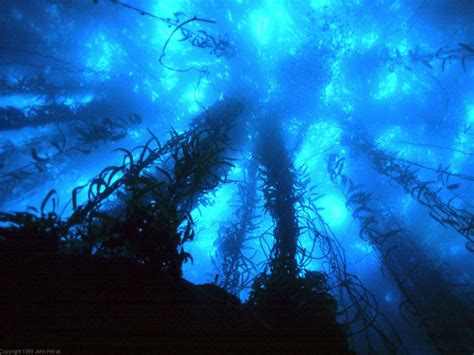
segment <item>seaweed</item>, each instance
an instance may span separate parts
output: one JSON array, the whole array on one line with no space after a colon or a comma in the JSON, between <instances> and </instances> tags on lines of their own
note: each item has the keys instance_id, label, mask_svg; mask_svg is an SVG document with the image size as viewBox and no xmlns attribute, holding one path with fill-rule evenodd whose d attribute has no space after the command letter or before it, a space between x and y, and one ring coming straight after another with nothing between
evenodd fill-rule
<instances>
[{"instance_id":1,"label":"seaweed","mask_svg":"<svg viewBox=\"0 0 474 355\"><path fill-rule=\"evenodd\" d=\"M402 187L411 197L429 210L429 214L432 219L444 227L448 227L453 229L464 238L467 240L466 247L470 252L474 252L474 213L468 209L457 206L453 201L460 200L469 206L469 202L465 201L454 191L459 188L460 184L451 182L451 178L456 178L462 181L470 182L474 181L474 177L461 173L454 173L445 168L441 165L437 168L430 167L420 163L411 161L391 155L383 150L376 147L371 143L369 139L362 135L359 137L347 137L348 143L357 150L366 154L371 164L377 172L387 177ZM424 181L418 178L416 172L418 168L424 169L436 173L436 180ZM443 189L447 192L453 196L447 201L440 196ZM441 184L441 188L435 189L434 186Z\"/></svg>"},{"instance_id":2,"label":"seaweed","mask_svg":"<svg viewBox=\"0 0 474 355\"><path fill-rule=\"evenodd\" d=\"M231 293L238 296L242 291L251 288L252 280L257 268L252 257L245 254L249 249L248 242L253 238L252 234L258 225L255 222L255 209L257 201L256 195L257 185L257 168L255 163L250 159L246 165L244 181L238 185L238 200L236 209L233 215L229 221L224 222L219 230L219 235L215 243L217 247L217 251L216 255L213 259L214 269L216 276L216 284Z\"/></svg>"},{"instance_id":3,"label":"seaweed","mask_svg":"<svg viewBox=\"0 0 474 355\"><path fill-rule=\"evenodd\" d=\"M53 255L59 252L60 248L61 240L67 233L67 228L56 211L59 202L56 190L51 190L44 199L39 210L31 206L28 211L10 213L0 212L0 251L3 259L7 260L18 257L28 257L28 254L42 254Z\"/></svg>"},{"instance_id":4,"label":"seaweed","mask_svg":"<svg viewBox=\"0 0 474 355\"><path fill-rule=\"evenodd\" d=\"M68 132L68 140L62 127L57 125L57 133L52 132L44 136L35 138L16 145L7 141L2 147L0 155L5 161L0 170L1 194L0 204L9 199L15 198L18 192L28 191L36 187L39 180L43 180L51 176L52 171L60 167L66 157L77 152L88 154L101 143L116 141L124 138L130 129L141 122L141 117L136 114L130 114L127 119L119 118L115 119L105 118L99 123L84 123L80 126L75 126L75 131L79 132L78 138L74 139L73 132ZM18 164L26 160L25 164Z\"/></svg>"},{"instance_id":5,"label":"seaweed","mask_svg":"<svg viewBox=\"0 0 474 355\"><path fill-rule=\"evenodd\" d=\"M208 112L205 117L197 117L193 130L180 134L172 130L170 140L162 146L156 136L150 132L151 137L144 146L138 147L133 151L119 149L123 154L122 165L107 167L86 185L76 187L72 193L73 214L62 220L55 211L57 204L54 193L49 193L42 205L40 218L31 213L3 214L3 221L12 223L16 226L0 227L0 235L5 234L11 241L23 234L32 241L43 234L55 239L59 246L74 252L101 255L111 258L125 257L140 263L152 265L157 272L176 277L181 276L181 264L191 256L183 250L183 244L194 237L192 217L190 213L200 195L227 181L227 171L233 164L225 155L230 149L228 135L241 111L235 103L228 101L216 106L216 110ZM115 207L104 209L108 198L115 193L120 201ZM87 200L79 205L76 198L81 191L87 192ZM53 212L45 214L44 209L50 199L53 203Z\"/></svg>"},{"instance_id":6,"label":"seaweed","mask_svg":"<svg viewBox=\"0 0 474 355\"><path fill-rule=\"evenodd\" d=\"M203 73L207 71L207 67L199 68L192 66L185 68L175 68L164 62L166 55L166 50L172 38L178 33L182 36L178 41L182 42L187 41L194 47L202 49L209 49L211 54L218 58L223 56L229 58L235 53L235 47L228 35L214 36L202 29L192 30L188 28L190 24L195 23L216 24L215 20L208 19L195 16L182 20L181 18L186 15L181 12L176 12L173 18L165 18L118 0L110 0L111 3L120 6L124 8L138 13L142 16L146 16L162 22L171 27L175 27L170 34L162 47L161 54L159 58L160 65L167 69L178 72L187 72L194 70ZM96 4L100 1L94 1Z\"/></svg>"},{"instance_id":7,"label":"seaweed","mask_svg":"<svg viewBox=\"0 0 474 355\"><path fill-rule=\"evenodd\" d=\"M382 53L382 58L393 72L395 65L402 66L408 70L412 70L414 65L418 65L421 64L425 69L434 70L437 61L437 63L442 72L446 71L448 63L459 62L463 72L467 72L468 68L467 63L474 60L474 47L471 45L463 43L459 43L457 47L441 47L435 52L425 53L421 53L418 45L414 50L410 49L406 55L402 55L397 48L392 56L386 47Z\"/></svg>"},{"instance_id":8,"label":"seaweed","mask_svg":"<svg viewBox=\"0 0 474 355\"><path fill-rule=\"evenodd\" d=\"M364 284L358 276L349 272L347 262L345 250L319 212L321 208L317 201L321 196L317 191L316 185L308 186L309 181L306 167L301 170L301 182L297 186L298 195L302 197L297 209L301 232L306 234L312 239L312 244L309 249L299 246L298 250L301 255L300 264L302 268L314 261L323 261L322 270L328 283L329 291L336 297L338 305L338 315L343 320L344 328L355 346L356 342L362 341L369 353L377 353L379 348L383 348L390 353L407 353L408 351L402 341L400 336L389 318L380 308L375 296ZM314 256L316 249L319 249L320 256Z\"/></svg>"},{"instance_id":9,"label":"seaweed","mask_svg":"<svg viewBox=\"0 0 474 355\"><path fill-rule=\"evenodd\" d=\"M341 188L345 195L347 200L346 204L352 212L353 217L360 222L360 237L368 241L378 250L384 266L388 271L390 276L395 282L406 300L400 302L400 309L404 317L409 320L414 317L418 319L420 326L424 328L440 352L452 353L466 351L469 347L470 332L469 325L473 322L471 309L451 291L451 287L446 280L444 272L435 266L436 264L419 243L415 237L410 235L401 218L397 216L391 211L380 206L380 202L375 203L372 195L363 190L363 185L355 183L343 173L344 165L344 159L334 154L327 157L328 170L331 180Z\"/></svg>"},{"instance_id":10,"label":"seaweed","mask_svg":"<svg viewBox=\"0 0 474 355\"><path fill-rule=\"evenodd\" d=\"M260 136L257 151L257 156L260 163L259 175L263 182L262 190L265 200L264 208L271 216L275 224L273 234L275 242L272 251L270 266L271 274L278 279L286 279L293 280L297 278L298 268L296 259L297 243L299 232L295 205L298 200L295 189L296 181L294 168L284 145L282 134L278 125L268 119L263 122L259 132Z\"/></svg>"},{"instance_id":11,"label":"seaweed","mask_svg":"<svg viewBox=\"0 0 474 355\"><path fill-rule=\"evenodd\" d=\"M12 107L4 107L0 108L0 131L16 129L26 127L33 127L50 123L61 123L70 121L74 116L74 112L66 104L50 103L37 108L33 108L28 112Z\"/></svg>"},{"instance_id":12,"label":"seaweed","mask_svg":"<svg viewBox=\"0 0 474 355\"><path fill-rule=\"evenodd\" d=\"M126 207L119 215L120 217L111 224L101 217L100 230L101 246L97 253L112 254L123 254L141 262L156 265L160 271L181 276L181 264L191 256L182 249L184 243L193 239L194 233L192 228L194 223L190 213L197 197L227 181L225 176L221 177L217 172L223 166L231 163L225 158L221 156L223 139L219 134L202 131L195 134L175 147L167 158L153 170L126 180L123 193ZM135 168L131 153L127 153L131 171Z\"/></svg>"},{"instance_id":13,"label":"seaweed","mask_svg":"<svg viewBox=\"0 0 474 355\"><path fill-rule=\"evenodd\" d=\"M272 218L274 222L272 237L273 241L264 270L255 277L250 294L249 304L270 327L274 328L281 334L291 333L296 331L305 334L311 334L317 338L322 329L326 330L342 344L346 343L346 332L336 320L337 308L337 302L329 292L326 275L320 272L304 270L304 263L298 263L297 253L299 249L298 242L302 229L298 224L298 206L301 200L299 185L296 172L289 154L286 150L278 120L268 117L261 122L258 132L256 155L260 164L259 175L263 183L262 190L265 200L264 209ZM349 350L346 344L344 352Z\"/></svg>"}]
</instances>

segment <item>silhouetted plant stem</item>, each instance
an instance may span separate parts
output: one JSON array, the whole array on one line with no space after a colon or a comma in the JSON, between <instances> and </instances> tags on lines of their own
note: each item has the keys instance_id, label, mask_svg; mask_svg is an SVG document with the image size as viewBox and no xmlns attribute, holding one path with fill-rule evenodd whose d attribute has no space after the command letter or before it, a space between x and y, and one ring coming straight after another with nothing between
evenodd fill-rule
<instances>
[{"instance_id":1,"label":"silhouetted plant stem","mask_svg":"<svg viewBox=\"0 0 474 355\"><path fill-rule=\"evenodd\" d=\"M461 173L452 173L448 169L440 167L437 169L428 167L423 164L411 161L391 155L383 150L376 147L366 138L347 135L346 140L350 143L351 147L367 156L374 169L379 173L386 176L402 187L405 192L410 194L411 197L422 205L429 209L429 214L432 219L443 226L452 228L467 240L466 247L469 251L474 252L474 214L469 210L456 206L453 201L460 198L456 195L447 202L441 197L440 193L443 189L451 194L460 187L461 183L450 183L449 181L452 176L467 181L474 181L474 177L469 176ZM431 181L423 181L418 178L415 167L425 169L436 172L438 179ZM435 189L432 187L439 183L443 188Z\"/></svg>"},{"instance_id":2,"label":"silhouetted plant stem","mask_svg":"<svg viewBox=\"0 0 474 355\"><path fill-rule=\"evenodd\" d=\"M256 227L254 220L254 211L257 202L256 198L257 180L257 165L253 160L249 160L245 165L245 175L242 182L238 184L238 200L235 212L230 220L223 223L219 231L219 236L216 242L218 250L214 263L217 274L217 284L233 294L238 295L243 290L250 287L252 274L255 268L252 258L245 255L246 242L251 238L250 234Z\"/></svg>"},{"instance_id":3,"label":"silhouetted plant stem","mask_svg":"<svg viewBox=\"0 0 474 355\"><path fill-rule=\"evenodd\" d=\"M261 168L259 172L263 182L263 191L265 199L265 208L271 215L275 224L273 232L275 243L270 265L271 273L276 279L287 280L296 280L298 272L296 257L297 243L299 232L295 207L296 200L295 187L296 182L294 169L291 158L286 150L278 122L269 119L262 124L259 133L259 139L257 153Z\"/></svg>"},{"instance_id":4,"label":"silhouetted plant stem","mask_svg":"<svg viewBox=\"0 0 474 355\"><path fill-rule=\"evenodd\" d=\"M403 221L388 210L376 207L371 194L363 191L363 185L356 184L343 173L344 159L331 155L328 159L328 170L332 181L342 189L347 199L347 205L352 211L352 216L360 222L360 233L361 237L368 240L378 251L385 267L403 295L405 299L400 305L400 309L405 318L408 312L419 319L420 324L426 331L440 352L445 353L456 353L460 351L467 351L469 347L469 338L472 331L469 324L474 324L474 310L470 309L451 292L451 288L440 270L436 267L434 262L405 228Z\"/></svg>"}]
</instances>

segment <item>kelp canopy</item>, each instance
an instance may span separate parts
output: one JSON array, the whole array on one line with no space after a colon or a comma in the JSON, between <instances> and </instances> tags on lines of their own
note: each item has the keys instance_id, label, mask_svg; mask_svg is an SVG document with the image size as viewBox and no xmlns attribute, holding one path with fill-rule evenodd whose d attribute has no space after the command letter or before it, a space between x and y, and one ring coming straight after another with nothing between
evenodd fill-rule
<instances>
[{"instance_id":1,"label":"kelp canopy","mask_svg":"<svg viewBox=\"0 0 474 355\"><path fill-rule=\"evenodd\" d=\"M130 344L137 344L136 333L147 338L220 334L221 352L239 345L229 334L245 337L254 332L253 346L270 343L277 348L366 353L470 353L474 346L474 289L472 263L474 252L474 164L474 3L466 0L447 1L321 0L289 1L96 0L92 1L21 0L0 3L0 214L1 296L7 344L41 344L59 329L76 333L93 344L105 334L127 334ZM48 329L53 314L60 320Z\"/></svg>"}]
</instances>

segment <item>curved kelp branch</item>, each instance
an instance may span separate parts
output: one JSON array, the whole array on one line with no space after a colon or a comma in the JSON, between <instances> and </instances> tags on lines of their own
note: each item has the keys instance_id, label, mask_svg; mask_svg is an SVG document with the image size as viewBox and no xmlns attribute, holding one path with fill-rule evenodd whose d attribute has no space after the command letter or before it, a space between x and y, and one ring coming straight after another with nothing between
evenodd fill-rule
<instances>
[{"instance_id":1,"label":"curved kelp branch","mask_svg":"<svg viewBox=\"0 0 474 355\"><path fill-rule=\"evenodd\" d=\"M19 260L33 260L37 257L45 257L51 259L58 253L63 251L63 242L68 233L68 229L65 223L57 212L59 201L57 191L51 190L46 196L42 202L40 208L29 207L27 211L10 213L0 212L0 257L3 263L16 262Z\"/></svg>"},{"instance_id":2,"label":"curved kelp branch","mask_svg":"<svg viewBox=\"0 0 474 355\"><path fill-rule=\"evenodd\" d=\"M474 181L474 177L459 173L453 173L441 166L437 169L431 168L415 162L411 162L406 160L389 154L383 150L376 147L367 139L355 136L349 137L346 138L351 147L366 155L374 168L379 173L386 176L403 188L405 192L410 194L411 197L425 207L429 209L429 214L432 219L443 226L452 228L467 240L466 247L469 251L474 252L474 212L458 206L460 197L455 192L462 184L451 182L452 178L456 178L460 180L470 182ZM417 177L416 170L419 168L429 170L436 173L436 180L428 181L423 181ZM454 196L447 201L440 196L443 191ZM442 187L435 189L434 187L438 185Z\"/></svg>"},{"instance_id":3,"label":"curved kelp branch","mask_svg":"<svg viewBox=\"0 0 474 355\"><path fill-rule=\"evenodd\" d=\"M183 69L171 67L163 62L166 55L166 51L169 44L173 37L179 33L182 37L178 41L188 41L194 47L205 49L210 49L210 54L219 58L223 56L227 57L231 57L235 50L234 46L227 35L215 37L203 30L194 31L185 27L195 22L199 23L216 24L216 21L195 16L183 21L180 19L185 15L180 12L175 13L173 19L159 16L134 6L130 5L118 0L110 0L111 3L115 4L138 13L142 16L147 16L160 21L168 25L168 27L174 27L162 48L161 54L159 58L159 62L164 68L178 72L187 72L194 70L203 73L207 72L207 67L197 68L193 66ZM98 0L94 1L98 4Z\"/></svg>"},{"instance_id":4,"label":"curved kelp branch","mask_svg":"<svg viewBox=\"0 0 474 355\"><path fill-rule=\"evenodd\" d=\"M466 73L468 69L468 62L474 61L474 45L463 43L459 43L457 47L441 47L435 52L430 52L422 53L418 45L415 49L410 49L407 54L402 55L397 48L393 54L389 52L388 48L385 48L381 55L381 59L388 64L389 68L393 71L395 66L402 66L408 70L412 70L414 65L420 64L425 67L432 70L437 66L444 72L446 69L448 63L458 62Z\"/></svg>"},{"instance_id":5,"label":"curved kelp branch","mask_svg":"<svg viewBox=\"0 0 474 355\"><path fill-rule=\"evenodd\" d=\"M74 211L68 221L68 225L72 226L84 220L88 214L100 207L102 202L108 198L129 181L134 179L141 174L152 165L160 162L164 156L171 154L176 148L188 140L194 135L199 134L206 135L215 132L225 132L231 141L237 140L236 133L232 132L235 126L239 124L239 120L243 110L243 104L232 100L225 100L216 104L207 111L194 119L188 132L178 134L175 130L170 133L171 137L166 143L162 145L157 137L150 131L151 138L142 146L136 147L132 152L126 151L122 165L107 167L94 179L89 184L77 188L73 191L72 198L72 203ZM88 202L78 207L76 203L78 193L82 191L87 186ZM134 154L139 159L133 159Z\"/></svg>"},{"instance_id":6,"label":"curved kelp branch","mask_svg":"<svg viewBox=\"0 0 474 355\"><path fill-rule=\"evenodd\" d=\"M105 118L98 123L84 123L67 129L66 133L58 124L58 131L17 144L7 141L0 146L0 206L7 201L13 199L22 194L37 187L38 183L52 178L52 173L68 168L61 165L66 157L76 153L89 154L101 143L118 141L126 137L130 129L141 122L140 116L132 114L126 119L115 119ZM73 134L77 135L75 140Z\"/></svg>"},{"instance_id":7,"label":"curved kelp branch","mask_svg":"<svg viewBox=\"0 0 474 355\"><path fill-rule=\"evenodd\" d=\"M377 207L379 203L375 204L371 194L363 191L363 185L357 185L343 173L344 165L344 159L334 154L328 157L328 170L332 181L341 188L347 199L346 205L352 212L353 217L360 222L360 236L372 244L379 253L385 267L397 285L405 299L400 306L403 316L408 312L419 319L419 324L428 334L440 352L445 353L455 353L467 351L470 345L468 339L472 339L473 311L454 294L440 269L435 266L436 264L422 248L414 237L407 231L401 218L388 210Z\"/></svg>"},{"instance_id":8,"label":"curved kelp branch","mask_svg":"<svg viewBox=\"0 0 474 355\"><path fill-rule=\"evenodd\" d=\"M252 281L252 277L256 271L256 266L252 260L252 257L245 253L250 249L247 244L252 237L251 234L257 226L255 222L255 217L254 212L257 201L256 195L257 191L257 167L254 161L250 160L246 163L244 180L238 186L238 204L232 218L224 223L219 230L219 236L216 241L217 253L213 261L217 285L225 289L238 297L243 290L250 288Z\"/></svg>"},{"instance_id":9,"label":"curved kelp branch","mask_svg":"<svg viewBox=\"0 0 474 355\"><path fill-rule=\"evenodd\" d=\"M231 165L230 161L221 154L228 143L223 132L202 131L196 133L175 147L170 155L163 159L161 164L154 166L147 171L127 181L122 192L125 208L108 214L113 220L97 215L98 225L93 225L92 232L97 231L97 239L101 241L97 253L106 255L131 257L135 260L153 265L158 271L181 277L181 264L191 256L183 251L183 244L193 239L194 235L191 211L198 197L214 189L220 184L227 182L226 175L221 173L222 169Z\"/></svg>"},{"instance_id":10,"label":"curved kelp branch","mask_svg":"<svg viewBox=\"0 0 474 355\"><path fill-rule=\"evenodd\" d=\"M212 190L218 185L227 181L227 171L232 164L228 157L232 151L230 144L231 130L235 128L242 110L242 104L229 100L216 104L215 110L211 109L203 116L196 118L192 129L185 133L179 134L173 131L170 140L162 146L156 136L152 135L145 145L132 151L122 149L124 156L122 165L107 167L87 185L74 188L72 195L73 212L66 220L60 220L61 235L52 234L63 241L62 245L71 251L80 249L82 253L91 253L108 257L127 257L139 262L151 264L157 271L176 277L181 276L181 263L190 257L182 248L183 244L193 238L193 222L190 212L201 195ZM8 225L15 224L14 215L4 215L3 221ZM78 205L78 196L81 192L87 195L87 201ZM0 237L4 234L7 229L0 227ZM20 223L19 229L26 227Z\"/></svg>"},{"instance_id":11,"label":"curved kelp branch","mask_svg":"<svg viewBox=\"0 0 474 355\"><path fill-rule=\"evenodd\" d=\"M344 249L329 226L324 220L319 212L321 208L316 202L321 196L315 191L317 186L308 187L309 178L305 178L305 173L300 180L304 183L299 183L297 188L298 194L302 197L297 207L301 233L309 236L312 241L311 247L298 246L301 257L300 266L308 266L313 262L321 263L322 270L326 276L329 291L336 297L339 308L338 313L343 321L348 335L354 344L364 344L368 352L372 354L380 353L376 350L382 347L389 353L408 353L398 333L389 318L381 311L374 295L362 282L358 276L349 272ZM319 248L319 256L314 255Z\"/></svg>"},{"instance_id":12,"label":"curved kelp branch","mask_svg":"<svg viewBox=\"0 0 474 355\"><path fill-rule=\"evenodd\" d=\"M232 153L231 137L235 137L234 130L242 110L241 104L230 99L217 104L207 112L197 117L188 132L181 134L172 131L170 140L162 147L155 135L143 146L138 148L138 153L125 150L123 165L116 167L108 167L88 185L88 200L84 205L77 207L74 200L77 195L75 190L73 202L74 212L68 221L69 226L86 221L78 230L83 240L99 254L128 256L145 263L151 263L161 272L180 275L182 262L190 256L182 250L183 244L193 238L193 221L190 213L202 195L227 181L227 171L232 164L228 156ZM120 199L110 211L103 211L102 204L113 195Z\"/></svg>"},{"instance_id":13,"label":"curved kelp branch","mask_svg":"<svg viewBox=\"0 0 474 355\"><path fill-rule=\"evenodd\" d=\"M165 68L173 71L180 72L188 72L192 70L195 70L199 72L205 72L208 70L205 68L197 68L192 66L184 69L174 68L164 63L164 59L166 56L166 50L171 40L175 34L179 31L183 34L185 40L192 37L191 31L185 29L184 26L190 23L195 22L201 22L215 24L216 21L199 18L195 16L195 17L189 19L178 25L170 34L162 48L161 54L159 58L159 63ZM208 43L211 43L213 41L204 40L200 40L199 37L195 37L191 42L194 46L196 42L198 47L204 48L208 46Z\"/></svg>"}]
</instances>

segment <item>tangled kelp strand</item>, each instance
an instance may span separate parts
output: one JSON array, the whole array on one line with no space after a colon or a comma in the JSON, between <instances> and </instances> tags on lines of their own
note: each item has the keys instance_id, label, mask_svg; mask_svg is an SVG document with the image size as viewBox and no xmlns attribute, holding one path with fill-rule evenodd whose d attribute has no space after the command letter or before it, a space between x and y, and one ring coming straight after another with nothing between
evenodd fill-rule
<instances>
[{"instance_id":1,"label":"tangled kelp strand","mask_svg":"<svg viewBox=\"0 0 474 355\"><path fill-rule=\"evenodd\" d=\"M360 237L370 242L378 251L383 262L383 266L388 270L390 276L395 282L405 298L400 304L400 310L405 319L410 320L409 314L419 320L419 324L423 327L441 352L456 352L466 350L469 346L469 325L472 321L472 311L453 293L442 272L438 269L430 256L424 251L415 238L411 236L405 227L403 221L392 212L376 206L381 202L375 203L372 194L365 192L362 184L356 184L343 173L344 165L344 159L334 154L327 158L328 171L332 181L342 189L346 197L346 204L351 210L353 215L360 223Z\"/></svg>"}]
</instances>

